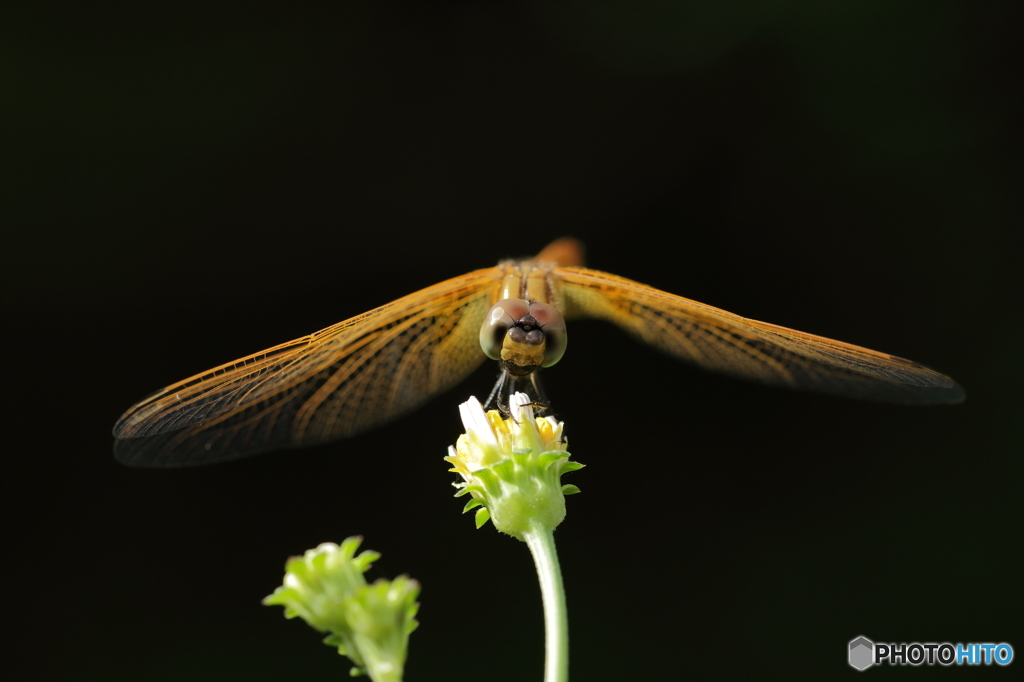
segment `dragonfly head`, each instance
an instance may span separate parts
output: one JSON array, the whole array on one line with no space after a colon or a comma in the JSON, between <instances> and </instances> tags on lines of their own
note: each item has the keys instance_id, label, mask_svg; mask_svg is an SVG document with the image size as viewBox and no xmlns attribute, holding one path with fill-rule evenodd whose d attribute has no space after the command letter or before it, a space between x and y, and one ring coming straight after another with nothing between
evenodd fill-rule
<instances>
[{"instance_id":1,"label":"dragonfly head","mask_svg":"<svg viewBox=\"0 0 1024 682\"><path fill-rule=\"evenodd\" d=\"M505 299L494 304L485 317L480 333L481 347L489 358L499 361L504 370L514 376L526 376L540 367L553 366L563 356L566 345L566 329L564 320L556 308L549 304L516 299Z\"/></svg>"}]
</instances>

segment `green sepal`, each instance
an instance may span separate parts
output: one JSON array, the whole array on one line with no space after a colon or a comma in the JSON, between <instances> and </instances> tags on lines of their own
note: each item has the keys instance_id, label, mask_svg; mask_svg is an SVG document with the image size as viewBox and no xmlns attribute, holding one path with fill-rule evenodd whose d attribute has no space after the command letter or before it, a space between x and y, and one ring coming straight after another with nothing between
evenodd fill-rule
<instances>
[{"instance_id":1,"label":"green sepal","mask_svg":"<svg viewBox=\"0 0 1024 682\"><path fill-rule=\"evenodd\" d=\"M491 467L491 469L498 478L505 480L509 480L512 478L515 467L515 462L511 459L505 459ZM479 475L485 472L475 472L480 478L484 477Z\"/></svg>"},{"instance_id":2,"label":"green sepal","mask_svg":"<svg viewBox=\"0 0 1024 682\"><path fill-rule=\"evenodd\" d=\"M525 467L531 465L532 450L527 449L524 453L518 451L512 454L511 462L518 467Z\"/></svg>"},{"instance_id":3,"label":"green sepal","mask_svg":"<svg viewBox=\"0 0 1024 682\"><path fill-rule=\"evenodd\" d=\"M485 507L478 510L475 516L475 523L477 529L481 528L490 518L490 511Z\"/></svg>"},{"instance_id":4,"label":"green sepal","mask_svg":"<svg viewBox=\"0 0 1024 682\"><path fill-rule=\"evenodd\" d=\"M542 468L546 468L558 460L567 458L570 454L565 451L550 451L539 456L537 460L538 465Z\"/></svg>"},{"instance_id":5,"label":"green sepal","mask_svg":"<svg viewBox=\"0 0 1024 682\"><path fill-rule=\"evenodd\" d=\"M364 573L371 568L372 564L380 558L381 554L375 551L367 550L354 558L354 562L359 570Z\"/></svg>"},{"instance_id":6,"label":"green sepal","mask_svg":"<svg viewBox=\"0 0 1024 682\"><path fill-rule=\"evenodd\" d=\"M482 486L478 485L466 485L458 490L458 492L453 496L460 497L472 492L476 492L482 494L486 492Z\"/></svg>"},{"instance_id":7,"label":"green sepal","mask_svg":"<svg viewBox=\"0 0 1024 682\"><path fill-rule=\"evenodd\" d=\"M577 486L570 484L566 484L561 487L561 491L563 495L568 495L580 493L581 491Z\"/></svg>"},{"instance_id":8,"label":"green sepal","mask_svg":"<svg viewBox=\"0 0 1024 682\"><path fill-rule=\"evenodd\" d=\"M479 498L473 498L467 502L463 509L463 514L475 508L484 504L483 500Z\"/></svg>"},{"instance_id":9,"label":"green sepal","mask_svg":"<svg viewBox=\"0 0 1024 682\"><path fill-rule=\"evenodd\" d=\"M511 464L510 460L504 460L491 468L483 468L473 472L473 475L483 484L483 488L477 488L481 494L499 495L501 489L498 476L495 472L501 466L506 463Z\"/></svg>"},{"instance_id":10,"label":"green sepal","mask_svg":"<svg viewBox=\"0 0 1024 682\"><path fill-rule=\"evenodd\" d=\"M567 461L562 465L560 473L566 473L579 470L586 466L574 461Z\"/></svg>"},{"instance_id":11,"label":"green sepal","mask_svg":"<svg viewBox=\"0 0 1024 682\"><path fill-rule=\"evenodd\" d=\"M347 651L345 648L344 639L340 634L333 633L324 638L323 643L329 646L336 647L339 654L346 656L348 655Z\"/></svg>"},{"instance_id":12,"label":"green sepal","mask_svg":"<svg viewBox=\"0 0 1024 682\"><path fill-rule=\"evenodd\" d=\"M361 668L354 666L349 671L350 677L358 677L366 675L366 672Z\"/></svg>"}]
</instances>

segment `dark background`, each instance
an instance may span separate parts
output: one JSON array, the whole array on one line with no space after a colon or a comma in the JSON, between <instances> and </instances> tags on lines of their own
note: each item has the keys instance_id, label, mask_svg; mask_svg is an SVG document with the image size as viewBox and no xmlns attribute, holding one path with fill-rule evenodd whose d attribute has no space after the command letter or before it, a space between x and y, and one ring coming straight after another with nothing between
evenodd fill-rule
<instances>
[{"instance_id":1,"label":"dark background","mask_svg":"<svg viewBox=\"0 0 1024 682\"><path fill-rule=\"evenodd\" d=\"M129 405L165 383L340 321L444 278L534 252L564 233L586 241L591 265L739 313L909 357L947 372L967 388L965 405L907 409L768 389L684 368L599 322L573 324L568 355L545 378L582 470L557 539L568 586L574 679L653 679L781 673L817 679L847 673L846 643L860 634L881 642L1009 642L1024 656L1021 620L1021 320L1017 271L1021 222L1020 10L1012 3L750 3L687 9L590 3L564 6L395 3L283 6L34 4L4 7L2 193L6 548L10 661L25 668L20 680L234 680L343 679L348 666L310 629L259 603L278 583L286 556L358 533L383 556L369 576L409 573L422 582L420 629L412 636L407 679L538 680L543 662L540 600L526 547L460 515L442 456L460 431L456 403L491 389L491 366L394 426L337 444L189 470L132 470L112 460L110 427Z\"/></svg>"}]
</instances>

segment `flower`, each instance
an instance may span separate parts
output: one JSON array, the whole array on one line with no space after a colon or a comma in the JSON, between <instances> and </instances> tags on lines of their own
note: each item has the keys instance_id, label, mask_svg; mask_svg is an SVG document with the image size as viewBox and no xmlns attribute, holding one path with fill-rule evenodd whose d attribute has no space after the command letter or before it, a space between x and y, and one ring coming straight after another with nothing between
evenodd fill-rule
<instances>
[{"instance_id":1,"label":"flower","mask_svg":"<svg viewBox=\"0 0 1024 682\"><path fill-rule=\"evenodd\" d=\"M535 418L529 396L518 392L510 398L511 418L505 419L496 411L485 412L475 396L459 407L465 431L445 459L464 480L454 485L459 489L455 496L473 495L463 511L478 508L476 519L478 528L490 519L498 530L523 540L524 533L538 529L554 530L565 517L564 495L579 492L578 487L560 484L562 474L582 468L581 464L570 461L566 441L563 436L564 424L551 417Z\"/></svg>"},{"instance_id":2,"label":"flower","mask_svg":"<svg viewBox=\"0 0 1024 682\"><path fill-rule=\"evenodd\" d=\"M406 657L408 636L416 627L417 598L420 588L418 582L402 575L392 581L379 580L368 586L363 574L380 555L372 551L365 551L355 556L362 538L350 537L339 546L333 543L324 543L300 557L293 557L287 563L283 584L262 601L266 605L283 605L286 618L300 617L317 630L331 633L324 641L352 660L356 673L366 672L373 680L400 680Z\"/></svg>"}]
</instances>

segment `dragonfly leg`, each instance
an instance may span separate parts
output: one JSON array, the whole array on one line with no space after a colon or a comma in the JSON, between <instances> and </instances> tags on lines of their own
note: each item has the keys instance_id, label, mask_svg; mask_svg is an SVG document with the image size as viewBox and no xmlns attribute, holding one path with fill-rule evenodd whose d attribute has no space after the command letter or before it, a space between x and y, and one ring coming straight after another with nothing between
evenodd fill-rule
<instances>
[{"instance_id":1,"label":"dragonfly leg","mask_svg":"<svg viewBox=\"0 0 1024 682\"><path fill-rule=\"evenodd\" d=\"M497 408L503 415L508 415L507 405L507 401L502 406L502 395L506 392L505 389L509 376L506 371L502 369L499 376L484 405L484 410L487 411Z\"/></svg>"},{"instance_id":2,"label":"dragonfly leg","mask_svg":"<svg viewBox=\"0 0 1024 682\"><path fill-rule=\"evenodd\" d=\"M539 372L535 371L530 374L528 386L525 377L516 377L503 370L484 404L485 411L497 409L505 419L511 417L511 411L509 407L509 397L518 390L523 390L530 398L530 405L539 411L542 417L549 407L544 390L538 376Z\"/></svg>"},{"instance_id":3,"label":"dragonfly leg","mask_svg":"<svg viewBox=\"0 0 1024 682\"><path fill-rule=\"evenodd\" d=\"M551 405L548 400L539 377L540 371L535 371L529 375L532 388L532 401L531 405L539 412L538 416L545 416Z\"/></svg>"}]
</instances>

